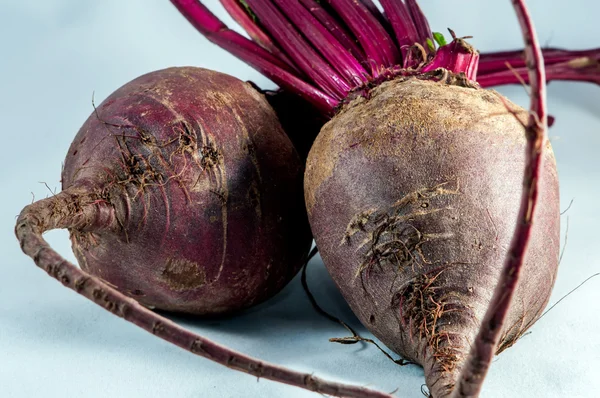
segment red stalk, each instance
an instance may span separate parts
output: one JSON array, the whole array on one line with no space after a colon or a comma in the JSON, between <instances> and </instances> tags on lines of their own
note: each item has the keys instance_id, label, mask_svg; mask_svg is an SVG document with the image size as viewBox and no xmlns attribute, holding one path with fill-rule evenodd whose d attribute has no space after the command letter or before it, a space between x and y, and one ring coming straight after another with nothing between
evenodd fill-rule
<instances>
[{"instance_id":1,"label":"red stalk","mask_svg":"<svg viewBox=\"0 0 600 398\"><path fill-rule=\"evenodd\" d=\"M300 75L300 72L296 70L292 62L287 57L275 44L271 39L249 15L246 10L242 7L238 0L220 0L221 3L230 16L245 30L252 39L255 42L271 53L277 58L285 62L289 67L293 69Z\"/></svg>"},{"instance_id":2,"label":"red stalk","mask_svg":"<svg viewBox=\"0 0 600 398\"><path fill-rule=\"evenodd\" d=\"M586 82L600 84L600 66L596 60L591 60L588 58L577 58L570 61L548 65L547 64L545 69L547 82L558 80ZM509 69L505 66L505 70L491 73L479 74L477 81L483 87L489 87L510 84L520 84L529 82L529 76L527 67L513 68Z\"/></svg>"},{"instance_id":3,"label":"red stalk","mask_svg":"<svg viewBox=\"0 0 600 398\"><path fill-rule=\"evenodd\" d=\"M287 20L274 4L267 0L247 0L247 3L262 22L263 25L272 36L277 38L277 42L303 72L308 76L322 89L332 97L340 99L345 97L352 87L326 62L321 57L305 40L302 36Z\"/></svg>"},{"instance_id":4,"label":"red stalk","mask_svg":"<svg viewBox=\"0 0 600 398\"><path fill-rule=\"evenodd\" d=\"M264 49L253 42L230 30L203 5L197 0L171 0L183 16L202 34L210 40L250 65L272 80L281 87L301 96L311 103L325 114L330 114L337 105L339 101L328 95L297 77L282 63Z\"/></svg>"},{"instance_id":5,"label":"red stalk","mask_svg":"<svg viewBox=\"0 0 600 398\"><path fill-rule=\"evenodd\" d=\"M292 73L294 70L260 46L237 33L231 30L217 18L202 4L198 1L194 0L172 0L171 2L175 5L182 15L203 35L211 41L232 53L242 51L254 54L254 58L259 58L277 67Z\"/></svg>"},{"instance_id":6,"label":"red stalk","mask_svg":"<svg viewBox=\"0 0 600 398\"><path fill-rule=\"evenodd\" d=\"M400 60L400 55L392 40L383 27L362 3L349 0L328 0L329 3L340 16L356 37L364 50L371 67L373 77L377 76L380 70L398 64Z\"/></svg>"},{"instance_id":7,"label":"red stalk","mask_svg":"<svg viewBox=\"0 0 600 398\"><path fill-rule=\"evenodd\" d=\"M344 27L325 9L318 3L314 0L299 0L302 4L323 26L327 28L332 35L336 38L338 42L342 44L361 64L366 65L366 59L363 50L356 44L355 39L349 31Z\"/></svg>"},{"instance_id":8,"label":"red stalk","mask_svg":"<svg viewBox=\"0 0 600 398\"><path fill-rule=\"evenodd\" d=\"M397 40L397 44L401 51L404 59L410 47L413 46L418 40L418 35L416 27L405 4L401 1L393 0L380 0L380 2L385 11L386 15L389 19Z\"/></svg>"},{"instance_id":9,"label":"red stalk","mask_svg":"<svg viewBox=\"0 0 600 398\"><path fill-rule=\"evenodd\" d=\"M434 70L438 68L443 68L455 73L464 73L468 79L475 81L477 76L479 62L479 53L471 46L461 39L454 39L452 42L439 48L432 61L423 67L421 71L426 72Z\"/></svg>"},{"instance_id":10,"label":"red stalk","mask_svg":"<svg viewBox=\"0 0 600 398\"><path fill-rule=\"evenodd\" d=\"M312 44L341 75L350 83L354 85L360 85L366 83L368 74L360 64L335 38L320 22L296 0L274 0L281 10L295 25Z\"/></svg>"},{"instance_id":11,"label":"red stalk","mask_svg":"<svg viewBox=\"0 0 600 398\"><path fill-rule=\"evenodd\" d=\"M415 0L398 1L380 0L387 15L377 14L390 20L404 59L401 64L398 48L369 7L370 2L362 0L327 0L329 4L322 5L313 0L279 0L248 0L252 3L267 4L276 11L275 22L266 19L271 24L278 22L302 43L304 50L300 51L277 31L270 35L263 31L264 26L250 20L247 12L239 7L239 0L221 0L224 4L237 5L238 20L245 14L243 25L260 36L259 43L268 38L267 47L276 49L287 45L286 49L304 60L303 67L299 68L300 63L297 59L290 60L283 51L272 53L230 30L201 4L199 0L171 0L199 31L211 40L254 67L281 87L300 96L314 105L326 115L330 115L349 91L362 92L359 87L369 87L399 75L406 75L401 68L410 68L409 74L443 68L455 73L464 72L469 79L476 79L484 87L528 81L528 73L522 51L507 51L480 55L479 69L474 56L454 43L439 48L429 63L419 69L424 54L405 50L409 44L416 51L413 43L431 35L427 21ZM600 84L600 49L573 51L549 48L544 51L548 80L586 81ZM336 52L344 54L345 61L337 64L333 58ZM289 21L279 11L272 1L276 1L289 16ZM306 76L310 76L316 87L306 81ZM364 75L365 67L370 69L370 75ZM331 48L325 43L333 38ZM302 13L299 3L307 11ZM308 37L309 43L299 32ZM422 51L429 51L425 44Z\"/></svg>"},{"instance_id":12,"label":"red stalk","mask_svg":"<svg viewBox=\"0 0 600 398\"><path fill-rule=\"evenodd\" d=\"M416 1L417 0L406 0L408 10L413 20L417 30L419 37L419 43L424 46L427 51L427 47L427 39L432 39L433 36L428 22L425 16Z\"/></svg>"},{"instance_id":13,"label":"red stalk","mask_svg":"<svg viewBox=\"0 0 600 398\"><path fill-rule=\"evenodd\" d=\"M359 0L366 8L377 20L390 36L393 34L390 24L385 15L381 13L381 12L372 0Z\"/></svg>"},{"instance_id":14,"label":"red stalk","mask_svg":"<svg viewBox=\"0 0 600 398\"><path fill-rule=\"evenodd\" d=\"M600 84L600 49L578 50L573 51L561 49L548 48L543 51L547 81L559 80L582 81ZM487 87L506 84L518 84L529 81L528 72L523 55L523 51L507 51L485 54L481 54L480 60L478 81L482 87Z\"/></svg>"},{"instance_id":15,"label":"red stalk","mask_svg":"<svg viewBox=\"0 0 600 398\"><path fill-rule=\"evenodd\" d=\"M514 68L518 68L525 67L524 53L523 50L517 50L513 51L507 51L481 54L480 59L480 65L479 69L480 73L489 73L499 71L505 71L507 68L506 63L508 63ZM590 64L595 62L596 65L599 65L600 57L600 48L585 50L568 50L552 48L547 48L543 50L544 63L545 63L547 70L549 65L571 61L577 62L578 59L588 59Z\"/></svg>"}]
</instances>

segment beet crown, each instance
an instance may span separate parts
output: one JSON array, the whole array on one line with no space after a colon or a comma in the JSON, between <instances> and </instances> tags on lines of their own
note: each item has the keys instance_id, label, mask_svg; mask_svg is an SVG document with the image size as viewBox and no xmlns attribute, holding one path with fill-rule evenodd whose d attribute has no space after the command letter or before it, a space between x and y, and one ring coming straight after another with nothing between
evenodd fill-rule
<instances>
[{"instance_id":1,"label":"beet crown","mask_svg":"<svg viewBox=\"0 0 600 398\"><path fill-rule=\"evenodd\" d=\"M198 0L170 0L193 26L207 38L255 68L282 88L303 98L323 114L331 117L342 104L358 95L367 96L370 89L384 81L400 76L417 75L421 78L436 80L448 79L475 82L483 87L529 82L529 71L525 59L525 50L481 54L451 30L445 35L432 31L416 0L381 0L382 12L369 0L220 0L221 4L249 35L251 40L230 29L214 15ZM600 49L572 51L547 47L544 51L547 80L587 81L600 84Z\"/></svg>"}]
</instances>

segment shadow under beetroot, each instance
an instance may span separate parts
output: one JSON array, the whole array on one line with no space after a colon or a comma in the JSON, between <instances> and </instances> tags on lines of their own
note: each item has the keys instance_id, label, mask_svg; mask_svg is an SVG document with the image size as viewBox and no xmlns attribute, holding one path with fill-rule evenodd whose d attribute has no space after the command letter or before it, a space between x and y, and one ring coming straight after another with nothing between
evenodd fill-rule
<instances>
[{"instance_id":1,"label":"shadow under beetroot","mask_svg":"<svg viewBox=\"0 0 600 398\"><path fill-rule=\"evenodd\" d=\"M302 286L299 273L279 294L267 301L244 311L231 315L219 317L199 318L194 316L161 312L161 315L165 316L182 325L204 329L219 330L230 334L238 333L253 337L258 336L272 335L275 327L277 334L284 334L288 332L296 332L300 330L315 331L330 331L333 337L345 336L349 334L343 326L324 317L313 308ZM360 333L366 333L366 329L362 326L343 298L323 265L320 257L316 257L309 265L307 271L307 280L309 288L321 308L353 327Z\"/></svg>"}]
</instances>

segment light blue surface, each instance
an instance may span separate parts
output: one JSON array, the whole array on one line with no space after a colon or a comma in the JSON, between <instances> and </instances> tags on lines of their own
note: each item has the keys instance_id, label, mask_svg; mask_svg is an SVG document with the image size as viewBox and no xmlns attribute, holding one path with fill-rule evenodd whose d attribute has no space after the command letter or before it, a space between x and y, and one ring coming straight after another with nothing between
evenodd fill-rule
<instances>
[{"instance_id":1,"label":"light blue surface","mask_svg":"<svg viewBox=\"0 0 600 398\"><path fill-rule=\"evenodd\" d=\"M22 206L49 194L48 188L60 190L60 167L73 136L92 110L91 99L94 91L96 104L128 80L148 71L174 65L195 65L220 70L268 87L267 79L206 41L177 13L167 0L0 0L0 111L2 147L0 227L0 397L312 397L316 394L237 373L178 349L117 318L50 279L21 253L11 230ZM415 367L398 368L372 347L335 345L327 338L345 336L344 330L317 315L310 307L297 278L275 299L234 319L215 321L176 320L195 331L254 356L321 376L390 391L398 388L397 397L419 398L423 372ZM482 397L595 397L600 389L600 319L600 279L593 280L566 300L534 326L531 333L493 363ZM600 86L554 82L548 89L549 110L557 119L551 132L560 172L563 208L574 198L569 217L568 244L551 303L557 300L584 279L600 270L598 247L600 160ZM511 49L523 44L509 0L457 1L421 1L435 31L451 27L460 35L474 35L473 43L483 51ZM589 0L554 1L530 0L540 39L546 45L586 48L600 45L597 34L600 3ZM309 283L323 306L356 326L357 322L336 291L320 260L311 263ZM74 260L65 231L47 233L48 241L69 259ZM511 99L526 106L528 100L523 88L515 86L500 90ZM224 12L213 0L206 2L223 17Z\"/></svg>"}]
</instances>

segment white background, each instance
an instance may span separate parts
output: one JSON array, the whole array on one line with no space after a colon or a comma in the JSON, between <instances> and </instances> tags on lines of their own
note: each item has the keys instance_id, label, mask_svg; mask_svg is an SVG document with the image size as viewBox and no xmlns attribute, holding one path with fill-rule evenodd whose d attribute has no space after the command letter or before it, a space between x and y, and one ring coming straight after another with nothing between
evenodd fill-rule
<instances>
[{"instance_id":1,"label":"white background","mask_svg":"<svg viewBox=\"0 0 600 398\"><path fill-rule=\"evenodd\" d=\"M167 0L0 0L0 187L0 393L4 397L310 397L310 392L234 372L176 348L117 318L49 278L21 253L12 231L17 214L24 205L51 194L42 182L59 191L60 167L72 138L92 110L91 97L95 91L96 104L128 80L149 71L175 65L193 65L216 69L270 88L267 79L201 37L176 11ZM175 319L185 326L252 355L321 376L390 391L398 388L397 397L421 397L422 371L414 366L399 368L371 347L335 345L327 338L346 335L344 330L313 312L296 278L282 293L264 305L230 319L213 321ZM600 341L597 337L600 326L600 278L594 279L568 298L533 327L532 333L495 360L484 388L483 397L595 397L600 389ZM567 247L551 303L557 300L589 275L600 271L598 247L600 160L600 87L588 84L552 83L548 91L550 113L557 118L551 133L560 172L563 210L574 197L574 205L563 218L563 231L567 214L570 222ZM509 0L457 1L421 1L435 31L451 27L460 35L474 35L473 43L483 51L510 49L523 46L515 17ZM546 45L585 48L598 46L599 2L590 0L551 1L529 0L541 41ZM311 262L309 284L324 307L356 326L357 322L337 292L319 259ZM46 234L50 242L70 260L74 260L65 230ZM520 86L500 89L510 98L526 106L529 100ZM216 0L206 0L207 5L225 16Z\"/></svg>"}]
</instances>

